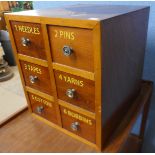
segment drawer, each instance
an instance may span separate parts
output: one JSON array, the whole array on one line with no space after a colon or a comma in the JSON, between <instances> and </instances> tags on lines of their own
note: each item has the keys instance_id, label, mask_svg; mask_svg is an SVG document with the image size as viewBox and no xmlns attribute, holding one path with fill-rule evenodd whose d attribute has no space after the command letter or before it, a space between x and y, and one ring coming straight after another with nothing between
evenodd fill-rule
<instances>
[{"instance_id":1,"label":"drawer","mask_svg":"<svg viewBox=\"0 0 155 155\"><path fill-rule=\"evenodd\" d=\"M93 72L94 70L93 50L93 35L92 30L85 29L79 28L64 27L58 26L48 26L48 29L51 47L51 51L52 57L54 62L81 69Z\"/></svg>"},{"instance_id":2,"label":"drawer","mask_svg":"<svg viewBox=\"0 0 155 155\"><path fill-rule=\"evenodd\" d=\"M25 81L25 85L38 90L48 94L51 95L52 95L52 88L50 80L49 72L47 67L45 67L34 64L24 61L20 61L21 66L23 74Z\"/></svg>"},{"instance_id":3,"label":"drawer","mask_svg":"<svg viewBox=\"0 0 155 155\"><path fill-rule=\"evenodd\" d=\"M37 58L46 60L46 57L44 45L43 36L41 26L40 24L24 22L20 22L12 21L11 24L12 29L16 45L17 49L17 52L21 54L26 55Z\"/></svg>"},{"instance_id":4,"label":"drawer","mask_svg":"<svg viewBox=\"0 0 155 155\"><path fill-rule=\"evenodd\" d=\"M54 70L54 72L56 83L58 98L59 99L67 102L85 109L90 111L93 112L95 111L95 89L95 85L94 81L93 81L79 77L80 76L74 76L74 75L63 72L56 70Z\"/></svg>"},{"instance_id":5,"label":"drawer","mask_svg":"<svg viewBox=\"0 0 155 155\"><path fill-rule=\"evenodd\" d=\"M62 122L63 128L64 128L81 137L87 139L87 140L92 142L95 143L95 131L96 131L95 127L96 125L95 120L92 119L86 116L80 114L72 110L70 110L66 108L61 106L60 108L61 110Z\"/></svg>"},{"instance_id":6,"label":"drawer","mask_svg":"<svg viewBox=\"0 0 155 155\"><path fill-rule=\"evenodd\" d=\"M34 94L30 93L28 93L28 94L30 101L32 109L33 112L42 117L54 123L57 123L56 112L55 106L53 102L49 101L46 99Z\"/></svg>"}]
</instances>

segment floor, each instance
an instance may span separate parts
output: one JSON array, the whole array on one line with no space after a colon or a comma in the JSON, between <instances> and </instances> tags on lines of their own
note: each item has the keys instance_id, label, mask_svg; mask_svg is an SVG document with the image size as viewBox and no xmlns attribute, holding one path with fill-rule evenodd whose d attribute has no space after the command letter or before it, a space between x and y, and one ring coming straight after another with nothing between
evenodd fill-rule
<instances>
[{"instance_id":1,"label":"floor","mask_svg":"<svg viewBox=\"0 0 155 155\"><path fill-rule=\"evenodd\" d=\"M0 125L2 125L2 124L13 116L27 107L27 103L25 98L19 75L17 67L11 67L11 69L14 74L13 78L12 78L9 80L2 82L0 82Z\"/></svg>"},{"instance_id":2,"label":"floor","mask_svg":"<svg viewBox=\"0 0 155 155\"><path fill-rule=\"evenodd\" d=\"M33 152L95 152L95 150L91 147L79 141L72 138L61 132L56 129L52 128L44 123L31 116L29 112L25 111L17 117L5 125L0 129L0 153L3 152L28 152L26 153Z\"/></svg>"}]
</instances>

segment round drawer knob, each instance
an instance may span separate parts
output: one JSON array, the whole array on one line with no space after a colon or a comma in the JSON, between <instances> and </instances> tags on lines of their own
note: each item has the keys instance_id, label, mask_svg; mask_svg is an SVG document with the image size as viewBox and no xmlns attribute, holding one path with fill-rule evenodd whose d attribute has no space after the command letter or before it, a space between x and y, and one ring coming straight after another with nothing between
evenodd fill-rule
<instances>
[{"instance_id":1,"label":"round drawer knob","mask_svg":"<svg viewBox=\"0 0 155 155\"><path fill-rule=\"evenodd\" d=\"M73 52L72 48L68 46L64 46L63 49L63 54L66 56L70 56Z\"/></svg>"},{"instance_id":2,"label":"round drawer knob","mask_svg":"<svg viewBox=\"0 0 155 155\"><path fill-rule=\"evenodd\" d=\"M75 96L75 89L69 89L66 91L66 95L70 98L74 98Z\"/></svg>"},{"instance_id":3,"label":"round drawer knob","mask_svg":"<svg viewBox=\"0 0 155 155\"><path fill-rule=\"evenodd\" d=\"M38 79L38 78L39 77L30 75L29 78L31 83L35 83Z\"/></svg>"},{"instance_id":4,"label":"round drawer knob","mask_svg":"<svg viewBox=\"0 0 155 155\"><path fill-rule=\"evenodd\" d=\"M75 122L71 124L71 129L74 131L78 131L79 130L79 126L80 126L79 122Z\"/></svg>"},{"instance_id":5,"label":"round drawer knob","mask_svg":"<svg viewBox=\"0 0 155 155\"><path fill-rule=\"evenodd\" d=\"M43 112L44 108L43 106L38 106L36 109L37 113L41 114Z\"/></svg>"},{"instance_id":6,"label":"round drawer knob","mask_svg":"<svg viewBox=\"0 0 155 155\"><path fill-rule=\"evenodd\" d=\"M25 37L21 38L21 42L23 46L28 46L30 44L30 40L27 38L23 38Z\"/></svg>"}]
</instances>

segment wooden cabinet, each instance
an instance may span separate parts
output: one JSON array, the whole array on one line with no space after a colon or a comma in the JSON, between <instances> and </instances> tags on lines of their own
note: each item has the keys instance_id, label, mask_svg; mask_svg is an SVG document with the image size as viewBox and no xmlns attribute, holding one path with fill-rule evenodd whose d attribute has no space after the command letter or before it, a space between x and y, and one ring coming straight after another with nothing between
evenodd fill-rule
<instances>
[{"instance_id":1,"label":"wooden cabinet","mask_svg":"<svg viewBox=\"0 0 155 155\"><path fill-rule=\"evenodd\" d=\"M11 13L6 15L6 20L13 48L28 104L32 114L36 116L40 119L63 132L94 147L101 152L105 143L111 135L122 119L131 105L132 101L140 90L145 51L149 13L149 7L133 6L113 6L91 5L77 5L65 8L34 11L27 11L16 13Z\"/></svg>"}]
</instances>

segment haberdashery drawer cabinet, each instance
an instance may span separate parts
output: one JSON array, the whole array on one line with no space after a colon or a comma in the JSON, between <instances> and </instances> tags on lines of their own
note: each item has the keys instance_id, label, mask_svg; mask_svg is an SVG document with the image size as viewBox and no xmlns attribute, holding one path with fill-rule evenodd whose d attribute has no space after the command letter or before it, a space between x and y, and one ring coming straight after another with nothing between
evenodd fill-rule
<instances>
[{"instance_id":1,"label":"haberdashery drawer cabinet","mask_svg":"<svg viewBox=\"0 0 155 155\"><path fill-rule=\"evenodd\" d=\"M101 152L106 142L110 137L131 105L131 102L139 92L143 69L149 14L149 7L131 6L114 6L92 5L76 5L67 7L54 9L38 10L27 11L15 13L9 13L5 15L7 25L12 45L19 70L26 98L28 103L29 109L33 116L46 123L73 137L94 147Z\"/></svg>"}]
</instances>

